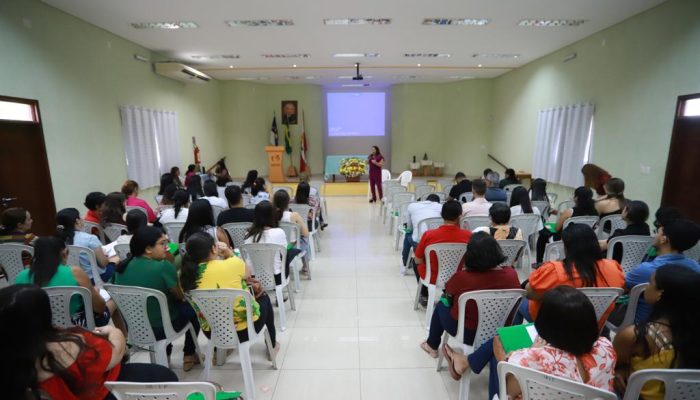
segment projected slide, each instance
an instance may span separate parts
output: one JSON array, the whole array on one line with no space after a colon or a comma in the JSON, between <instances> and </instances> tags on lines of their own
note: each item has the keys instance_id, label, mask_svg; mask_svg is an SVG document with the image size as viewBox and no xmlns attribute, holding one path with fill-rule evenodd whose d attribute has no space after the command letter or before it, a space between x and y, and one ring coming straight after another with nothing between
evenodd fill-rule
<instances>
[{"instance_id":1,"label":"projected slide","mask_svg":"<svg viewBox=\"0 0 700 400\"><path fill-rule=\"evenodd\" d=\"M385 136L385 120L386 116L385 109L385 93L379 92L363 92L359 93L349 92L332 92L327 94L327 111L328 133L330 137L353 136Z\"/></svg>"}]
</instances>

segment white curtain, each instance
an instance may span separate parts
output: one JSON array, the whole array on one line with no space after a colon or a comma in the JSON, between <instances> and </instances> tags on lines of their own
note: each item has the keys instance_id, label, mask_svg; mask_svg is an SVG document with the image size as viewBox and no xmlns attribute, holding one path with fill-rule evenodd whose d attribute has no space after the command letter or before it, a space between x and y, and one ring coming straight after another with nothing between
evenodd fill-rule
<instances>
[{"instance_id":1,"label":"white curtain","mask_svg":"<svg viewBox=\"0 0 700 400\"><path fill-rule=\"evenodd\" d=\"M572 187L583 185L583 178L580 171L582 166L590 161L593 138L593 116L596 107L592 104L578 104L569 106L553 108L540 111L539 116L532 172L534 178L542 178L550 182Z\"/></svg>"},{"instance_id":2,"label":"white curtain","mask_svg":"<svg viewBox=\"0 0 700 400\"><path fill-rule=\"evenodd\" d=\"M128 178L137 181L142 188L150 187L159 185L159 179L161 174L169 171L171 167L180 165L180 156L177 117L176 113L167 111L156 110L135 106L121 106L120 111L125 150Z\"/></svg>"}]
</instances>

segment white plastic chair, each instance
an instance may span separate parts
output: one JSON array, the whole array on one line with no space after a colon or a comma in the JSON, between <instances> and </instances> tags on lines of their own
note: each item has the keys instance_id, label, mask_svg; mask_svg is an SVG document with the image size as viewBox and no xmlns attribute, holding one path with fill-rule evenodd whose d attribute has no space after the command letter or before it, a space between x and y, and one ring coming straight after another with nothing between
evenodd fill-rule
<instances>
[{"instance_id":1,"label":"white plastic chair","mask_svg":"<svg viewBox=\"0 0 700 400\"><path fill-rule=\"evenodd\" d=\"M251 203L252 195L249 193L242 193L242 195L243 203L244 207L250 205Z\"/></svg>"},{"instance_id":2,"label":"white plastic chair","mask_svg":"<svg viewBox=\"0 0 700 400\"><path fill-rule=\"evenodd\" d=\"M524 185L520 184L508 184L510 185L506 185L503 189L507 192L511 192L514 189L518 187L522 187Z\"/></svg>"},{"instance_id":3,"label":"white plastic chair","mask_svg":"<svg viewBox=\"0 0 700 400\"><path fill-rule=\"evenodd\" d=\"M597 236L599 240L604 240L608 238L616 229L624 229L627 225L623 218L621 214L616 214L612 215L609 215L601 219L600 220L597 227ZM604 228L607 223L610 227L609 232L605 232Z\"/></svg>"},{"instance_id":4,"label":"white plastic chair","mask_svg":"<svg viewBox=\"0 0 700 400\"><path fill-rule=\"evenodd\" d=\"M405 192L401 192L397 193L393 193L390 204L390 211L388 214L390 222L388 232L390 234L395 231L395 227L397 226L399 217L400 208L401 204L408 202L413 202L417 199L415 193Z\"/></svg>"},{"instance_id":5,"label":"white plastic chair","mask_svg":"<svg viewBox=\"0 0 700 400\"><path fill-rule=\"evenodd\" d=\"M399 181L400 185L406 188L407 188L409 184L412 180L412 172L409 170L405 170L407 171L403 171L397 178L397 181Z\"/></svg>"},{"instance_id":6,"label":"white plastic chair","mask_svg":"<svg viewBox=\"0 0 700 400\"><path fill-rule=\"evenodd\" d=\"M127 259L130 253L130 244L118 244L114 246L114 249L116 253L120 260L124 260Z\"/></svg>"},{"instance_id":7,"label":"white plastic chair","mask_svg":"<svg viewBox=\"0 0 700 400\"><path fill-rule=\"evenodd\" d=\"M86 288L78 286L56 286L54 287L45 287L43 288L49 297L52 316L52 325L56 327L65 328L69 328L75 326L71 314L70 307L71 299L76 295L81 296L86 320L86 328L90 331L95 330L95 323L92 304L91 292Z\"/></svg>"},{"instance_id":8,"label":"white plastic chair","mask_svg":"<svg viewBox=\"0 0 700 400\"><path fill-rule=\"evenodd\" d=\"M402 203L398 205L398 213L395 234L394 250L399 250L399 245L403 240L405 236L405 230L404 226L407 222L407 210L408 206L413 203L411 201L407 201Z\"/></svg>"},{"instance_id":9,"label":"white plastic chair","mask_svg":"<svg viewBox=\"0 0 700 400\"><path fill-rule=\"evenodd\" d=\"M644 385L649 381L660 381L664 383L665 393L664 399L673 400L694 400L700 398L700 370L682 369L647 369L634 372L628 379L624 400L637 400Z\"/></svg>"},{"instance_id":10,"label":"white plastic chair","mask_svg":"<svg viewBox=\"0 0 700 400\"><path fill-rule=\"evenodd\" d=\"M311 215L310 221L311 221L308 239L310 252L309 256L309 260L315 259L316 253L321 251L319 236L320 235L318 225L320 225L320 221L317 221L316 208L306 204L296 204L292 203L289 206L292 211L297 213L301 216L303 220L307 220Z\"/></svg>"},{"instance_id":11,"label":"white plastic chair","mask_svg":"<svg viewBox=\"0 0 700 400\"><path fill-rule=\"evenodd\" d=\"M158 290L144 287L105 284L104 288L115 302L128 327L128 343L134 346L149 348L151 361L163 366L169 367L166 349L168 344L189 332L193 339L196 346L196 356L200 353L197 341L197 336L191 322L178 332L174 330L165 294ZM147 303L149 298L155 298L159 304L165 338L161 340L157 340L147 313Z\"/></svg>"},{"instance_id":12,"label":"white plastic chair","mask_svg":"<svg viewBox=\"0 0 700 400\"><path fill-rule=\"evenodd\" d=\"M390 170L386 169L382 169L382 181L392 180L391 175L391 174Z\"/></svg>"},{"instance_id":13,"label":"white plastic chair","mask_svg":"<svg viewBox=\"0 0 700 400\"><path fill-rule=\"evenodd\" d=\"M116 241L118 237L124 233L128 232L128 228L123 224L109 223L103 229L105 240L109 243Z\"/></svg>"},{"instance_id":14,"label":"white plastic chair","mask_svg":"<svg viewBox=\"0 0 700 400\"><path fill-rule=\"evenodd\" d=\"M533 369L501 361L498 365L499 387L500 391L499 395L499 399L508 399L506 380L507 375L512 374L518 382L522 392L522 400L617 400L616 394L583 383L570 380L552 375Z\"/></svg>"},{"instance_id":15,"label":"white plastic chair","mask_svg":"<svg viewBox=\"0 0 700 400\"><path fill-rule=\"evenodd\" d=\"M649 285L648 283L642 283L634 286L631 290L629 294L629 299L627 308L625 314L621 323L617 326L606 320L606 327L611 331L615 333L624 328L631 325L635 323L635 318L640 298Z\"/></svg>"},{"instance_id":16,"label":"white plastic chair","mask_svg":"<svg viewBox=\"0 0 700 400\"><path fill-rule=\"evenodd\" d=\"M280 190L284 190L288 193L290 197L293 197L294 190L291 186L281 185L273 185L272 188L271 193L271 197L276 192Z\"/></svg>"},{"instance_id":17,"label":"white plastic chair","mask_svg":"<svg viewBox=\"0 0 700 400\"><path fill-rule=\"evenodd\" d=\"M108 242L106 238L102 227L100 224L88 221L83 221L83 226L81 231L91 234L96 235L100 240L103 244L107 244Z\"/></svg>"},{"instance_id":18,"label":"white plastic chair","mask_svg":"<svg viewBox=\"0 0 700 400\"><path fill-rule=\"evenodd\" d=\"M285 332L287 323L283 295L283 291L286 286L288 292L291 309L296 310L293 294L293 292L289 286L289 281L285 274L284 268L287 252L285 247L280 245L268 243L254 243L250 244L243 244L240 248L242 258L252 267L256 277L266 291L274 291L277 299L280 318L280 330ZM281 258L281 284L276 286L274 275L274 266L276 258Z\"/></svg>"},{"instance_id":19,"label":"white plastic chair","mask_svg":"<svg viewBox=\"0 0 700 400\"><path fill-rule=\"evenodd\" d=\"M597 320L600 321L603 316L610 306L614 303L617 298L625 292L622 288L602 287L586 287L577 289L586 295L594 306Z\"/></svg>"},{"instance_id":20,"label":"white plastic chair","mask_svg":"<svg viewBox=\"0 0 700 400\"><path fill-rule=\"evenodd\" d=\"M447 194L447 193L440 191L441 192L435 191L437 192L433 192L430 194L434 194L436 195L440 198L440 202L442 203L446 202Z\"/></svg>"},{"instance_id":21,"label":"white plastic chair","mask_svg":"<svg viewBox=\"0 0 700 400\"><path fill-rule=\"evenodd\" d=\"M422 286L428 287L428 299L426 313L426 328L429 329L430 324L435 304L438 299L437 293L444 289L446 282L456 273L460 262L463 258L467 248L467 243L440 243L426 246L424 258L426 266L425 278L420 279L417 289L414 304L414 310L417 310L419 302ZM431 284L431 255L434 251L436 255L438 264L437 269L437 275L435 284Z\"/></svg>"},{"instance_id":22,"label":"white plastic chair","mask_svg":"<svg viewBox=\"0 0 700 400\"><path fill-rule=\"evenodd\" d=\"M435 187L432 185L420 185L415 187L414 192L417 200L419 201L424 200L424 196L426 196L431 193L435 192Z\"/></svg>"},{"instance_id":23,"label":"white plastic chair","mask_svg":"<svg viewBox=\"0 0 700 400\"><path fill-rule=\"evenodd\" d=\"M167 222L162 224L171 243L178 243L180 239L180 234L185 224L184 222Z\"/></svg>"},{"instance_id":24,"label":"white plastic chair","mask_svg":"<svg viewBox=\"0 0 700 400\"><path fill-rule=\"evenodd\" d=\"M540 212L541 218L544 224L548 218L551 205L546 201L532 201L531 204L532 206L537 208Z\"/></svg>"},{"instance_id":25,"label":"white plastic chair","mask_svg":"<svg viewBox=\"0 0 700 400\"><path fill-rule=\"evenodd\" d=\"M254 324L252 304L254 300L250 292L240 289L218 289L214 290L194 290L190 292L191 300L201 312L211 328L211 335L205 356L204 369L199 378L206 381L210 379L210 372L213 361L215 347L220 350L237 348L239 354L245 387L245 398L250 399L255 399L256 388L254 380L250 349L259 340L264 339L266 344L268 353L272 356L274 355L274 344L271 339L268 331L264 325L260 332L256 332ZM242 298L245 304L248 340L240 343L235 325L232 305L239 302ZM272 357L272 367L277 370L276 357ZM221 352L218 359L224 358Z\"/></svg>"},{"instance_id":26,"label":"white plastic chair","mask_svg":"<svg viewBox=\"0 0 700 400\"><path fill-rule=\"evenodd\" d=\"M202 400L216 400L217 387L213 383L207 382L176 382L146 383L107 381L105 386L114 396L118 400L187 400L190 395L197 393L203 395Z\"/></svg>"},{"instance_id":27,"label":"white plastic chair","mask_svg":"<svg viewBox=\"0 0 700 400\"><path fill-rule=\"evenodd\" d=\"M511 217L510 224L515 227L521 229L524 238L527 243L526 249L528 257L528 263L531 263L532 257L530 247L530 243L536 243L536 238L537 238L541 221L541 216L536 214L519 214Z\"/></svg>"},{"instance_id":28,"label":"white plastic chair","mask_svg":"<svg viewBox=\"0 0 700 400\"><path fill-rule=\"evenodd\" d=\"M10 285L14 284L17 276L25 267L22 258L22 254L26 252L33 256L34 254L34 247L17 243L5 243L0 245L0 266L4 270L6 279Z\"/></svg>"},{"instance_id":29,"label":"white plastic chair","mask_svg":"<svg viewBox=\"0 0 700 400\"><path fill-rule=\"evenodd\" d=\"M416 244L419 243L422 236L425 232L429 230L436 229L440 226L443 225L444 221L441 217L432 217L430 218L426 218L418 222L417 227L417 237ZM407 260L407 265L403 266L407 268L410 264L410 260L414 260L414 250L415 249L411 248Z\"/></svg>"},{"instance_id":30,"label":"white plastic chair","mask_svg":"<svg viewBox=\"0 0 700 400\"><path fill-rule=\"evenodd\" d=\"M550 261L563 260L565 257L565 250L564 245L562 241L553 241L555 242L548 243L545 248L543 260L545 262Z\"/></svg>"},{"instance_id":31,"label":"white plastic chair","mask_svg":"<svg viewBox=\"0 0 700 400\"><path fill-rule=\"evenodd\" d=\"M684 252L682 253L687 257L693 259L700 262L700 241L697 243L692 247Z\"/></svg>"},{"instance_id":32,"label":"white plastic chair","mask_svg":"<svg viewBox=\"0 0 700 400\"><path fill-rule=\"evenodd\" d=\"M556 203L556 199L557 201L558 195L555 193L551 192L547 192L547 197L551 205L557 204Z\"/></svg>"},{"instance_id":33,"label":"white plastic chair","mask_svg":"<svg viewBox=\"0 0 700 400\"><path fill-rule=\"evenodd\" d=\"M321 205L320 206L320 211L322 216L327 220L328 216L326 197L321 194L320 187L314 186L310 186L311 188L316 190L317 204ZM313 189L311 192L313 193ZM309 196L313 196L315 195L311 195Z\"/></svg>"},{"instance_id":34,"label":"white plastic chair","mask_svg":"<svg viewBox=\"0 0 700 400\"><path fill-rule=\"evenodd\" d=\"M562 230L567 228L571 223L583 224L587 225L592 229L594 229L596 225L599 221L599 217L595 216L578 216L576 217L572 217L568 219L564 222Z\"/></svg>"},{"instance_id":35,"label":"white plastic chair","mask_svg":"<svg viewBox=\"0 0 700 400\"><path fill-rule=\"evenodd\" d=\"M527 246L527 244L524 240L506 239L504 240L499 240L497 241L506 259L500 266L516 266L523 258L524 250ZM526 264L528 270L526 276L529 276L530 272L529 264Z\"/></svg>"},{"instance_id":36,"label":"white plastic chair","mask_svg":"<svg viewBox=\"0 0 700 400\"><path fill-rule=\"evenodd\" d=\"M572 209L575 205L575 201L571 200L564 200L557 206L557 210L559 214L568 209Z\"/></svg>"},{"instance_id":37,"label":"white plastic chair","mask_svg":"<svg viewBox=\"0 0 700 400\"><path fill-rule=\"evenodd\" d=\"M450 195L449 194L451 190L454 185L452 184L444 184L446 185L441 185L441 190L448 195Z\"/></svg>"},{"instance_id":38,"label":"white plastic chair","mask_svg":"<svg viewBox=\"0 0 700 400\"><path fill-rule=\"evenodd\" d=\"M280 222L279 226L285 233L287 240L288 244L294 244L298 248L298 243L300 236L300 229L296 223L286 222ZM300 282L299 269L292 264L290 264L290 268L294 280L295 292L298 293L301 287ZM309 275L310 277L310 270Z\"/></svg>"},{"instance_id":39,"label":"white plastic chair","mask_svg":"<svg viewBox=\"0 0 700 400\"><path fill-rule=\"evenodd\" d=\"M383 192L384 196L382 206L380 209L380 217L383 217L383 223L386 223L387 215L391 207L391 201L393 194L401 192L405 192L408 190L404 187L399 185L400 186L387 186L387 190Z\"/></svg>"},{"instance_id":40,"label":"white plastic chair","mask_svg":"<svg viewBox=\"0 0 700 400\"><path fill-rule=\"evenodd\" d=\"M231 240L231 245L235 248L239 248L243 244L248 231L253 224L250 222L237 222L235 223L231 223L225 224L221 226L228 234Z\"/></svg>"},{"instance_id":41,"label":"white plastic chair","mask_svg":"<svg viewBox=\"0 0 700 400\"><path fill-rule=\"evenodd\" d=\"M145 208L138 206L127 206L125 207L126 213L127 213L132 210L137 210L143 213L146 218L148 217L148 214Z\"/></svg>"},{"instance_id":42,"label":"white plastic chair","mask_svg":"<svg viewBox=\"0 0 700 400\"><path fill-rule=\"evenodd\" d=\"M468 216L466 217L462 217L460 221L460 225L462 229L468 230L472 231L480 227L490 227L491 223L490 217L486 216Z\"/></svg>"},{"instance_id":43,"label":"white plastic chair","mask_svg":"<svg viewBox=\"0 0 700 400\"><path fill-rule=\"evenodd\" d=\"M156 205L160 205L163 198L163 195L155 195L154 197L155 203Z\"/></svg>"},{"instance_id":44,"label":"white plastic chair","mask_svg":"<svg viewBox=\"0 0 700 400\"><path fill-rule=\"evenodd\" d=\"M620 244L622 247L622 258L620 264L625 274L641 263L649 248L652 245L654 238L650 236L636 235L630 235L628 236L621 236L613 238L608 243L607 253L606 257L612 260L615 245Z\"/></svg>"},{"instance_id":45,"label":"white plastic chair","mask_svg":"<svg viewBox=\"0 0 700 400\"><path fill-rule=\"evenodd\" d=\"M88 258L90 265L90 270L85 272L92 278L95 287L102 287L104 283L101 278L100 273L101 273L94 251L91 249L86 247L73 245L67 245L68 256L67 259L67 265L78 266L84 269L86 268L80 262L81 254Z\"/></svg>"},{"instance_id":46,"label":"white plastic chair","mask_svg":"<svg viewBox=\"0 0 700 400\"><path fill-rule=\"evenodd\" d=\"M485 342L495 336L498 328L505 326L508 317L518 305L520 301L525 295L526 291L521 289L501 289L499 290L483 290L464 293L458 298L458 318L457 333L455 337L462 346L463 353L467 355L471 353ZM478 313L477 329L472 347L463 343L466 308L469 299L476 302ZM465 400L469 398L470 378L470 370L468 369L463 374L461 379L458 399ZM443 353L439 352L437 371L442 368ZM445 332L441 343L447 343L449 334Z\"/></svg>"},{"instance_id":47,"label":"white plastic chair","mask_svg":"<svg viewBox=\"0 0 700 400\"><path fill-rule=\"evenodd\" d=\"M225 209L221 207L216 205L211 205L213 216L214 222L216 225L216 222L220 213Z\"/></svg>"},{"instance_id":48,"label":"white plastic chair","mask_svg":"<svg viewBox=\"0 0 700 400\"><path fill-rule=\"evenodd\" d=\"M472 201L473 201L473 192L467 192L460 194L458 197L460 202L462 203L466 203Z\"/></svg>"}]
</instances>

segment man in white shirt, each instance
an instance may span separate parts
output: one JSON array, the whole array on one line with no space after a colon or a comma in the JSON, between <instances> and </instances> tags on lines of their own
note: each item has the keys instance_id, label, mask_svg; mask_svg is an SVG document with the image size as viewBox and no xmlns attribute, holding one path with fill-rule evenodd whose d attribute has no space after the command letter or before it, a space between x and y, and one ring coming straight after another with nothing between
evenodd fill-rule
<instances>
[{"instance_id":1,"label":"man in white shirt","mask_svg":"<svg viewBox=\"0 0 700 400\"><path fill-rule=\"evenodd\" d=\"M486 182L482 179L475 179L472 184L473 201L462 204L463 216L489 216L489 210L492 204L484 198L487 188Z\"/></svg>"},{"instance_id":2,"label":"man in white shirt","mask_svg":"<svg viewBox=\"0 0 700 400\"><path fill-rule=\"evenodd\" d=\"M223 209L228 209L228 205L226 201L218 196L218 191L216 183L213 181L208 181L203 184L203 189L205 196L202 198L207 200L213 206L217 206Z\"/></svg>"},{"instance_id":3,"label":"man in white shirt","mask_svg":"<svg viewBox=\"0 0 700 400\"><path fill-rule=\"evenodd\" d=\"M412 228L412 233L406 233L404 240L404 244L402 254L403 265L406 265L411 248L416 246L420 238L418 236L418 223L424 219L429 218L441 217L441 213L442 207L439 196L433 194L429 194L425 201L422 201L410 204L407 209L407 213L406 224L407 228Z\"/></svg>"}]
</instances>

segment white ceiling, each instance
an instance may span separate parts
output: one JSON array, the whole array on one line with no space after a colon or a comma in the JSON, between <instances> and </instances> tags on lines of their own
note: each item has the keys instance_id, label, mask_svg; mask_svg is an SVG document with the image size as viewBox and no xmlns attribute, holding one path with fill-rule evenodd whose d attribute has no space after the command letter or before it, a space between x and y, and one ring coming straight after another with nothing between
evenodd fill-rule
<instances>
[{"instance_id":1,"label":"white ceiling","mask_svg":"<svg viewBox=\"0 0 700 400\"><path fill-rule=\"evenodd\" d=\"M351 1L317 0L42 0L50 5L174 60L178 60L221 80L248 78L268 83L315 83L336 87L352 81L337 78L354 74L353 62L361 62L363 75L373 77L364 81L376 87L403 82L448 82L467 77L480 78L494 77L532 61L661 3L666 0L355 0ZM194 21L200 26L196 29L162 30L139 30L130 26L131 22L157 22L162 21ZM538 28L517 26L518 20L531 18L554 19L585 19L581 26ZM423 18L487 18L492 21L486 26L423 26ZM230 27L223 22L237 19L293 19L294 26L270 27ZM322 23L324 18L355 18L391 18L391 25L327 26ZM300 59L267 59L260 55L266 53L309 53L311 57ZM508 53L521 55L516 59L478 59L471 56L477 53ZM365 53L380 52L379 58L348 59L331 57L335 53ZM238 54L240 59L204 61L196 60L191 56ZM450 53L450 58L404 58L403 53Z\"/></svg>"}]
</instances>

